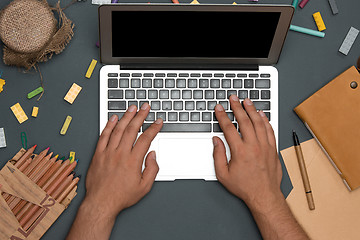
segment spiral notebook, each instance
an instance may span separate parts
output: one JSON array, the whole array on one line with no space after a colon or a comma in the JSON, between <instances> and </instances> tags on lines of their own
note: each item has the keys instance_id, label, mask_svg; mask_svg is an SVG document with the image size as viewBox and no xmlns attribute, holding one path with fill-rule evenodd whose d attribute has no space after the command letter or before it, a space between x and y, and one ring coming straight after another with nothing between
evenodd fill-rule
<instances>
[{"instance_id":1,"label":"spiral notebook","mask_svg":"<svg viewBox=\"0 0 360 240\"><path fill-rule=\"evenodd\" d=\"M327 84L295 108L294 110L317 141L350 191L354 190L360 186L360 126L360 74L354 66L348 69Z\"/></svg>"}]
</instances>

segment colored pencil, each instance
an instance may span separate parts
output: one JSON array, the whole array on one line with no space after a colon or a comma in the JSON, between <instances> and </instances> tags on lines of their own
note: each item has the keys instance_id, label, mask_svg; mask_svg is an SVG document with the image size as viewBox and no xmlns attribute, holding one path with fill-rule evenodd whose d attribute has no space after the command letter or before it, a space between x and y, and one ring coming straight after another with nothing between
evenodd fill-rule
<instances>
[{"instance_id":1,"label":"colored pencil","mask_svg":"<svg viewBox=\"0 0 360 240\"><path fill-rule=\"evenodd\" d=\"M74 178L70 185L63 191L57 199L56 199L58 203L61 203L65 198L76 186L80 179L80 177L75 177L77 178Z\"/></svg>"},{"instance_id":2,"label":"colored pencil","mask_svg":"<svg viewBox=\"0 0 360 240\"><path fill-rule=\"evenodd\" d=\"M26 151L22 157L21 155L21 158L13 165L16 166L17 168L21 167L22 164L32 155L34 151L37 146L38 145L34 145L34 146Z\"/></svg>"}]
</instances>

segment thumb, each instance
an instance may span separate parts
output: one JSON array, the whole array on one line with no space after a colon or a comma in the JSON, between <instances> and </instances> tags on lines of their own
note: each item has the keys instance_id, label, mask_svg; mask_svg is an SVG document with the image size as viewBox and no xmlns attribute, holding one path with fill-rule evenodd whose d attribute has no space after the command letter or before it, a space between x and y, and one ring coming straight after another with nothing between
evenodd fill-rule
<instances>
[{"instance_id":1,"label":"thumb","mask_svg":"<svg viewBox=\"0 0 360 240\"><path fill-rule=\"evenodd\" d=\"M228 164L226 154L226 150L223 141L219 138L214 136L213 139L214 150L213 153L214 162L216 175L217 178L220 182L226 178L228 173Z\"/></svg>"},{"instance_id":2,"label":"thumb","mask_svg":"<svg viewBox=\"0 0 360 240\"><path fill-rule=\"evenodd\" d=\"M147 156L145 160L145 167L142 174L143 183L145 186L147 192L149 192L155 180L157 174L159 170L159 167L156 161L156 155L155 151L151 151L151 152L147 154Z\"/></svg>"}]
</instances>

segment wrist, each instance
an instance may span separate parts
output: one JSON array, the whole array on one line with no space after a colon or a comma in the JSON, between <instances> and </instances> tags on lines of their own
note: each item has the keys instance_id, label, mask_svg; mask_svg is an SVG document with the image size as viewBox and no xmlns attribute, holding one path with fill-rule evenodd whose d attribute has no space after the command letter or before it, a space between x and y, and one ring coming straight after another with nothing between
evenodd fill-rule
<instances>
[{"instance_id":1,"label":"wrist","mask_svg":"<svg viewBox=\"0 0 360 240\"><path fill-rule=\"evenodd\" d=\"M262 214L267 215L267 214L279 209L287 206L286 201L281 191L280 190L277 192L272 192L268 194L264 194L264 196L249 199L245 201L246 205L249 207L250 211L254 213L255 214Z\"/></svg>"},{"instance_id":2,"label":"wrist","mask_svg":"<svg viewBox=\"0 0 360 240\"><path fill-rule=\"evenodd\" d=\"M114 222L117 216L120 212L115 213L115 212L110 209L107 204L102 201L95 201L87 196L86 196L83 201L79 209L79 211L89 218L94 218L100 220L100 219L104 221L109 223Z\"/></svg>"}]
</instances>

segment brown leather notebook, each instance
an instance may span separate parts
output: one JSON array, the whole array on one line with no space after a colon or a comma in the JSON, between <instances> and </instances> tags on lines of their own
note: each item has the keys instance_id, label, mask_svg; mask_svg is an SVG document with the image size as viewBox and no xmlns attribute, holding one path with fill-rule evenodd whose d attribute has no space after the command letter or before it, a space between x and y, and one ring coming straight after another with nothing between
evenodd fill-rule
<instances>
[{"instance_id":1,"label":"brown leather notebook","mask_svg":"<svg viewBox=\"0 0 360 240\"><path fill-rule=\"evenodd\" d=\"M354 190L360 186L360 96L360 75L355 67L351 67L323 87L295 108L294 110L317 141L339 174L350 191Z\"/></svg>"}]
</instances>

